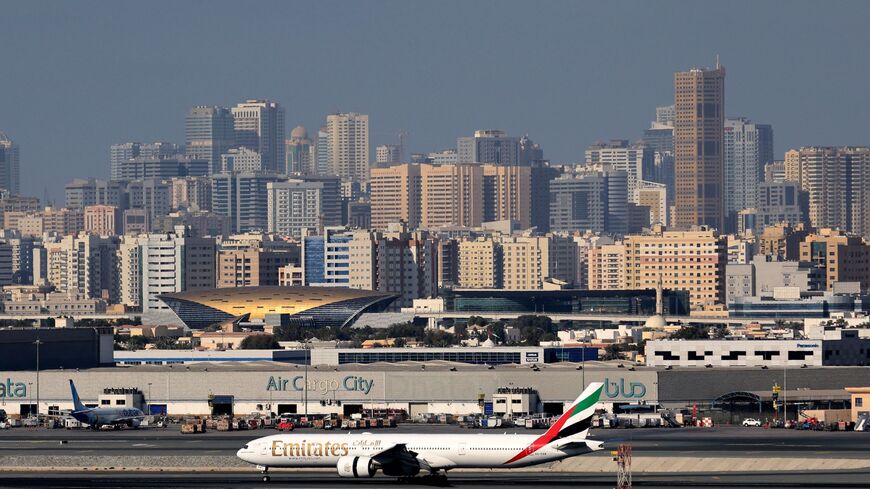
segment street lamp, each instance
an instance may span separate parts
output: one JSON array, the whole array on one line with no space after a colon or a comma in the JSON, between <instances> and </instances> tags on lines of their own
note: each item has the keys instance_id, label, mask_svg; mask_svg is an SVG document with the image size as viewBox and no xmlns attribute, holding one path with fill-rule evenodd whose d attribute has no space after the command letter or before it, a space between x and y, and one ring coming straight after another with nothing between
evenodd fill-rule
<instances>
[{"instance_id":1,"label":"street lamp","mask_svg":"<svg viewBox=\"0 0 870 489\"><path fill-rule=\"evenodd\" d=\"M150 415L151 413L150 407L151 397L151 390L152 382L148 382L147 384L148 388L148 398L146 402L146 404L147 414Z\"/></svg>"},{"instance_id":2,"label":"street lamp","mask_svg":"<svg viewBox=\"0 0 870 489\"><path fill-rule=\"evenodd\" d=\"M32 417L32 413L31 410L33 406L32 401L32 387L33 383L32 382L28 382L28 415Z\"/></svg>"},{"instance_id":3,"label":"street lamp","mask_svg":"<svg viewBox=\"0 0 870 489\"><path fill-rule=\"evenodd\" d=\"M36 411L37 419L39 416L40 392L40 386L39 382L40 376L40 346L44 343L38 337L33 343L36 347L36 386L37 398Z\"/></svg>"}]
</instances>

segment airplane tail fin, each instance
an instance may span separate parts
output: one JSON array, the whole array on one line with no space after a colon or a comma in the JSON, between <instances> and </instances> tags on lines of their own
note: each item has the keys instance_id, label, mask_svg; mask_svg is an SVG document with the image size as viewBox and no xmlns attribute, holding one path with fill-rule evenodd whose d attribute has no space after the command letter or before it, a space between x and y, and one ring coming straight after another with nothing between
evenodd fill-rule
<instances>
[{"instance_id":1,"label":"airplane tail fin","mask_svg":"<svg viewBox=\"0 0 870 489\"><path fill-rule=\"evenodd\" d=\"M552 436L551 441L569 437L576 437L585 438L591 425L591 421L603 387L603 383L599 382L591 382L574 402L569 405L569 406L553 426L548 430L547 435Z\"/></svg>"},{"instance_id":2,"label":"airplane tail fin","mask_svg":"<svg viewBox=\"0 0 870 489\"><path fill-rule=\"evenodd\" d=\"M71 378L69 382L71 390L71 393L75 411L82 411L88 409L83 404L80 399L73 381Z\"/></svg>"}]
</instances>

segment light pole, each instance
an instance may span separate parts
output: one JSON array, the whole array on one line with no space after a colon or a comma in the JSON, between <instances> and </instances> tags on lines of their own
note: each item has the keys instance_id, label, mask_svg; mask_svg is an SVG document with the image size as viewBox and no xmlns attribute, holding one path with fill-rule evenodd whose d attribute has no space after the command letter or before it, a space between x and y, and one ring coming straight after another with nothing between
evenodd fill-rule
<instances>
[{"instance_id":1,"label":"light pole","mask_svg":"<svg viewBox=\"0 0 870 489\"><path fill-rule=\"evenodd\" d=\"M32 387L33 383L32 382L28 382L28 415L32 417L32 413L31 410L33 406L32 401Z\"/></svg>"},{"instance_id":2,"label":"light pole","mask_svg":"<svg viewBox=\"0 0 870 489\"><path fill-rule=\"evenodd\" d=\"M307 340L303 342L305 352L304 375L303 397L304 411L306 422L308 422L308 369L310 361L310 346Z\"/></svg>"},{"instance_id":3,"label":"light pole","mask_svg":"<svg viewBox=\"0 0 870 489\"><path fill-rule=\"evenodd\" d=\"M40 376L40 345L44 343L38 337L33 343L36 347L36 390L37 396L36 413L37 419L39 416L40 392L40 386L39 382Z\"/></svg>"},{"instance_id":4,"label":"light pole","mask_svg":"<svg viewBox=\"0 0 870 489\"><path fill-rule=\"evenodd\" d=\"M783 422L786 422L788 413L787 412L787 364L786 364L783 371L784 377L783 392L782 390L783 396Z\"/></svg>"},{"instance_id":5,"label":"light pole","mask_svg":"<svg viewBox=\"0 0 870 489\"><path fill-rule=\"evenodd\" d=\"M152 382L148 382L147 384L148 388L148 398L146 404L147 413L146 414L150 415L151 413L150 407L151 397L151 390Z\"/></svg>"}]
</instances>

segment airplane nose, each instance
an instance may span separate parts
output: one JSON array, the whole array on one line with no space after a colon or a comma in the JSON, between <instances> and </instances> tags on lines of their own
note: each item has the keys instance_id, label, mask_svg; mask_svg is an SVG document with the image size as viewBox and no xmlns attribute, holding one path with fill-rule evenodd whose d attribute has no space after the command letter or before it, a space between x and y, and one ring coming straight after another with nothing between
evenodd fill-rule
<instances>
[{"instance_id":1,"label":"airplane nose","mask_svg":"<svg viewBox=\"0 0 870 489\"><path fill-rule=\"evenodd\" d=\"M250 455L251 451L245 448L242 448L237 451L237 457L244 461L249 462L248 456Z\"/></svg>"}]
</instances>

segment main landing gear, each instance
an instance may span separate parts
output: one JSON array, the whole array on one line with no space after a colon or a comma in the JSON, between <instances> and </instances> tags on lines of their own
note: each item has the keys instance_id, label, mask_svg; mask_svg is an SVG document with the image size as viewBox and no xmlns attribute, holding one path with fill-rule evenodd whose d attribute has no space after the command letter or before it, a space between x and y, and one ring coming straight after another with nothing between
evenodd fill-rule
<instances>
[{"instance_id":1,"label":"main landing gear","mask_svg":"<svg viewBox=\"0 0 870 489\"><path fill-rule=\"evenodd\" d=\"M258 470L259 468L262 474L262 481L266 483L270 482L271 478L268 474L268 467L266 466L257 466Z\"/></svg>"}]
</instances>

